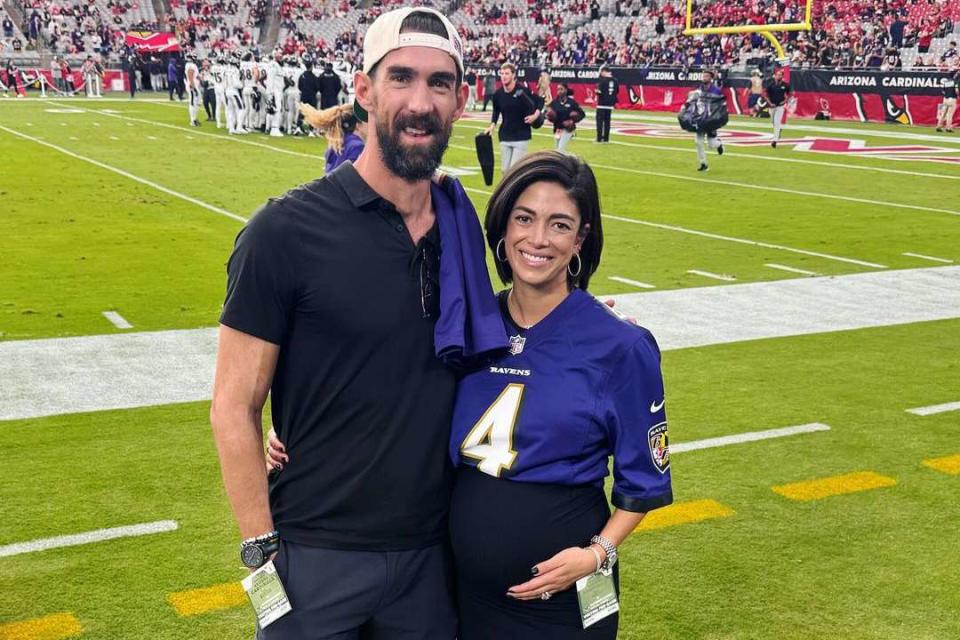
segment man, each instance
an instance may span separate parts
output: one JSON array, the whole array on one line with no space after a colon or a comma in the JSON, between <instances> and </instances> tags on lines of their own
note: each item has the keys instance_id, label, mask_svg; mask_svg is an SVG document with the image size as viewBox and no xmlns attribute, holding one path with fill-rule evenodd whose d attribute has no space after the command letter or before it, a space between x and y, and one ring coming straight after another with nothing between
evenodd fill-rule
<instances>
[{"instance_id":1,"label":"man","mask_svg":"<svg viewBox=\"0 0 960 640\"><path fill-rule=\"evenodd\" d=\"M748 106L751 117L759 117L761 112L762 106L760 103L763 96L763 85L762 72L758 69L754 69L751 73L751 82L750 91L748 99Z\"/></svg>"},{"instance_id":2,"label":"man","mask_svg":"<svg viewBox=\"0 0 960 640\"><path fill-rule=\"evenodd\" d=\"M550 103L547 108L547 119L553 123L557 150L565 151L570 139L573 137L577 123L585 117L583 110L572 96L569 85L561 82L557 87L557 98Z\"/></svg>"},{"instance_id":3,"label":"man","mask_svg":"<svg viewBox=\"0 0 960 640\"><path fill-rule=\"evenodd\" d=\"M334 71L332 63L328 62L324 64L324 69L318 80L320 96L320 109L326 109L335 106L339 103L339 95L341 91L342 85L340 78Z\"/></svg>"},{"instance_id":4,"label":"man","mask_svg":"<svg viewBox=\"0 0 960 640\"><path fill-rule=\"evenodd\" d=\"M283 71L284 85L282 108L282 128L287 135L301 135L298 123L299 81L303 70L296 56L291 55L285 58Z\"/></svg>"},{"instance_id":5,"label":"man","mask_svg":"<svg viewBox=\"0 0 960 640\"><path fill-rule=\"evenodd\" d=\"M939 132L944 131L952 134L954 117L957 107L958 93L957 80L960 76L960 72L943 81L942 90L943 99L938 109L938 115L936 131Z\"/></svg>"},{"instance_id":6,"label":"man","mask_svg":"<svg viewBox=\"0 0 960 640\"><path fill-rule=\"evenodd\" d=\"M517 67L509 62L501 65L500 72L501 87L494 93L491 122L483 133L490 135L502 115L502 121L498 130L500 148L501 168L504 173L526 154L532 135L531 126L540 116L541 112L534 97L526 86L517 80Z\"/></svg>"},{"instance_id":7,"label":"man","mask_svg":"<svg viewBox=\"0 0 960 640\"><path fill-rule=\"evenodd\" d=\"M221 120L226 121L226 57L222 54L216 54L211 69L211 74L213 81L215 96L215 120L217 130L222 127Z\"/></svg>"},{"instance_id":8,"label":"man","mask_svg":"<svg viewBox=\"0 0 960 640\"><path fill-rule=\"evenodd\" d=\"M612 113L619 93L619 83L613 76L611 71L607 65L602 65L600 69L600 78L597 87L596 128L598 143L609 143Z\"/></svg>"},{"instance_id":9,"label":"man","mask_svg":"<svg viewBox=\"0 0 960 640\"><path fill-rule=\"evenodd\" d=\"M210 59L204 59L201 64L200 71L200 81L202 96L203 107L207 117L206 122L215 122L216 99L211 69L212 65Z\"/></svg>"},{"instance_id":10,"label":"man","mask_svg":"<svg viewBox=\"0 0 960 640\"><path fill-rule=\"evenodd\" d=\"M366 33L363 71L355 74L357 116L369 124L367 143L355 166L348 162L329 175L268 202L240 234L228 265L228 290L221 322L211 418L226 490L236 517L248 566L255 567L280 545L274 562L294 609L259 632L260 639L454 639L457 625L450 589L450 565L444 542L452 470L446 452L455 387L455 375L434 356L442 343L437 323L440 230L444 230L443 254L462 246L467 271L488 281L483 256L458 243L458 234L472 234L476 244L483 244L476 215L464 215L456 226L437 228L437 221L456 215L444 189L430 183L466 101L460 38L448 20L432 9L409 7L381 14ZM268 481L263 471L261 409L270 392L274 423L289 456L286 465ZM489 290L490 317L496 319L496 302Z\"/></svg>"},{"instance_id":11,"label":"man","mask_svg":"<svg viewBox=\"0 0 960 640\"><path fill-rule=\"evenodd\" d=\"M695 144L699 163L698 171L705 172L709 170L706 154L706 148L715 149L719 155L723 155L725 150L718 134L717 126L708 124L711 120L711 109L722 105L726 114L722 91L717 83L715 74L709 70L705 70L702 75L702 81L699 89L691 93L683 110L693 109L692 115L696 123L695 136ZM722 122L726 123L725 117Z\"/></svg>"},{"instance_id":12,"label":"man","mask_svg":"<svg viewBox=\"0 0 960 640\"><path fill-rule=\"evenodd\" d=\"M473 68L469 68L463 78L469 89L467 108L468 110L472 111L476 110L477 94L477 75Z\"/></svg>"},{"instance_id":13,"label":"man","mask_svg":"<svg viewBox=\"0 0 960 640\"><path fill-rule=\"evenodd\" d=\"M242 93L243 88L241 72L241 61L239 55L232 53L228 56L224 70L224 81L226 108L226 123L229 135L240 135L248 133L244 126L246 116Z\"/></svg>"},{"instance_id":14,"label":"man","mask_svg":"<svg viewBox=\"0 0 960 640\"><path fill-rule=\"evenodd\" d=\"M778 143L784 122L786 101L788 94L792 91L790 85L783 80L783 67L779 67L774 68L773 77L764 84L764 90L769 107L773 125L774 132L771 147L776 148Z\"/></svg>"},{"instance_id":15,"label":"man","mask_svg":"<svg viewBox=\"0 0 960 640\"><path fill-rule=\"evenodd\" d=\"M240 65L243 86L242 93L242 97L244 105L245 121L241 123L242 127L248 131L254 130L257 126L257 110L254 98L254 91L259 75L259 71L252 52L244 52Z\"/></svg>"},{"instance_id":16,"label":"man","mask_svg":"<svg viewBox=\"0 0 960 640\"><path fill-rule=\"evenodd\" d=\"M265 75L265 107L267 115L267 127L272 137L282 137L280 126L282 121L283 105L283 97L285 86L283 70L281 63L283 55L280 48L274 50L274 56L268 59L263 68Z\"/></svg>"},{"instance_id":17,"label":"man","mask_svg":"<svg viewBox=\"0 0 960 640\"><path fill-rule=\"evenodd\" d=\"M186 56L187 62L185 68L186 83L187 91L189 96L188 111L191 126L200 127L197 117L201 101L201 83L200 72L197 63L197 56L191 52Z\"/></svg>"},{"instance_id":18,"label":"man","mask_svg":"<svg viewBox=\"0 0 960 640\"><path fill-rule=\"evenodd\" d=\"M50 64L51 74L53 85L58 92L63 92L62 73L62 69L60 65L60 61L59 56L54 56Z\"/></svg>"},{"instance_id":19,"label":"man","mask_svg":"<svg viewBox=\"0 0 960 640\"><path fill-rule=\"evenodd\" d=\"M494 96L497 90L497 74L491 69L484 78L484 98L482 111L486 111L488 103L492 102Z\"/></svg>"}]
</instances>

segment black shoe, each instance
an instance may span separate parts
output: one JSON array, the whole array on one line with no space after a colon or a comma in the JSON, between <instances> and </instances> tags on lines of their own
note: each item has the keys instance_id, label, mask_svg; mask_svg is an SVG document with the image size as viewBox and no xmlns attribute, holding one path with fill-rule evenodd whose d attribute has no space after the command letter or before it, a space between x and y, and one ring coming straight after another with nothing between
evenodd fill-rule
<instances>
[{"instance_id":1,"label":"black shoe","mask_svg":"<svg viewBox=\"0 0 960 640\"><path fill-rule=\"evenodd\" d=\"M777 141L772 141L771 144L772 148L777 148Z\"/></svg>"},{"instance_id":2,"label":"black shoe","mask_svg":"<svg viewBox=\"0 0 960 640\"><path fill-rule=\"evenodd\" d=\"M724 148L722 144L718 146L717 153L722 156L724 152Z\"/></svg>"},{"instance_id":3,"label":"black shoe","mask_svg":"<svg viewBox=\"0 0 960 640\"><path fill-rule=\"evenodd\" d=\"M195 120L192 122L192 126L196 127L200 127L201 125L199 121Z\"/></svg>"},{"instance_id":4,"label":"black shoe","mask_svg":"<svg viewBox=\"0 0 960 640\"><path fill-rule=\"evenodd\" d=\"M942 127L937 127L936 130L937 132L941 132L943 131Z\"/></svg>"},{"instance_id":5,"label":"black shoe","mask_svg":"<svg viewBox=\"0 0 960 640\"><path fill-rule=\"evenodd\" d=\"M703 163L699 165L698 171L703 172L708 171L708 165L704 163Z\"/></svg>"},{"instance_id":6,"label":"black shoe","mask_svg":"<svg viewBox=\"0 0 960 640\"><path fill-rule=\"evenodd\" d=\"M944 130L946 131L944 132L949 133L953 133L953 129L952 128L948 128Z\"/></svg>"}]
</instances>

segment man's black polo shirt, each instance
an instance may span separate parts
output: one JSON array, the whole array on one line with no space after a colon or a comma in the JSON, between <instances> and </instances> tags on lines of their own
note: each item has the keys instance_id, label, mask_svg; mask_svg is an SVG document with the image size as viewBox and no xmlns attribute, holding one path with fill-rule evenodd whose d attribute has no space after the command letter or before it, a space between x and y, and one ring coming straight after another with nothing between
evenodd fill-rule
<instances>
[{"instance_id":1,"label":"man's black polo shirt","mask_svg":"<svg viewBox=\"0 0 960 640\"><path fill-rule=\"evenodd\" d=\"M421 278L431 278L434 295L425 301L435 307L439 240L436 226L416 248L397 210L364 182L350 162L325 177L299 187L263 206L240 233L228 265L227 296L221 320L222 324L281 346L271 392L274 425L291 459L270 483L270 502L275 523L283 538L303 544L340 549L393 550L420 548L439 542L445 535L452 467L446 454L455 389L454 375L434 356L433 335L436 312L424 318ZM428 256L429 271L421 270L424 253Z\"/></svg>"}]
</instances>

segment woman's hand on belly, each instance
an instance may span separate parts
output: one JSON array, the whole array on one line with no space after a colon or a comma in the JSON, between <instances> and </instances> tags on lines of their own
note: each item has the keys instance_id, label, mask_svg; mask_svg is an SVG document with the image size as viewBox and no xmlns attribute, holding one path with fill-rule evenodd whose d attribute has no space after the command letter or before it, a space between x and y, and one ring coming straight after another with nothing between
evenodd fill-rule
<instances>
[{"instance_id":1,"label":"woman's hand on belly","mask_svg":"<svg viewBox=\"0 0 960 640\"><path fill-rule=\"evenodd\" d=\"M543 592L553 594L567 589L578 580L595 572L597 564L596 555L587 548L577 547L571 547L561 551L549 559L539 563L532 568L531 573L536 577L526 582L512 587L507 591L507 596L520 600L530 600L541 599Z\"/></svg>"}]
</instances>

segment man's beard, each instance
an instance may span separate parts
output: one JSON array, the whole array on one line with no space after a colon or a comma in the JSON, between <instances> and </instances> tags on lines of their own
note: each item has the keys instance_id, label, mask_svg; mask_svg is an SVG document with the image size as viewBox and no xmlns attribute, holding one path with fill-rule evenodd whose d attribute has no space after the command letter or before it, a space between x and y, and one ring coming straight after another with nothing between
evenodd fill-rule
<instances>
[{"instance_id":1,"label":"man's beard","mask_svg":"<svg viewBox=\"0 0 960 640\"><path fill-rule=\"evenodd\" d=\"M440 164L452 133L452 121L445 126L437 116L431 114L420 116L401 116L395 120L392 132L385 118L377 118L376 129L381 158L385 165L394 175L411 182L430 179ZM405 145L399 141L401 133L407 127L421 130L433 136L433 141L428 145Z\"/></svg>"}]
</instances>

